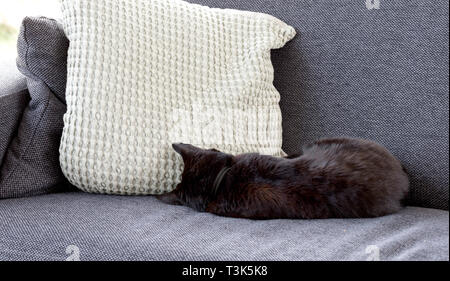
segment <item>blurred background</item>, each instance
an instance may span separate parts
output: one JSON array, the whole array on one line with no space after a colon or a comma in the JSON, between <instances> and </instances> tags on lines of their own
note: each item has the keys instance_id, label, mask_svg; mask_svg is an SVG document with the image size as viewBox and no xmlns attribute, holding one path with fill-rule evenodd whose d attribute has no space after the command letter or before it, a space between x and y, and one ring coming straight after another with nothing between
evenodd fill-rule
<instances>
[{"instance_id":1,"label":"blurred background","mask_svg":"<svg viewBox=\"0 0 450 281\"><path fill-rule=\"evenodd\" d=\"M60 5L59 0L0 0L0 59L6 57L16 56L16 43L18 34L22 20L25 16L44 16L57 19L61 18L60 15Z\"/></svg>"}]
</instances>

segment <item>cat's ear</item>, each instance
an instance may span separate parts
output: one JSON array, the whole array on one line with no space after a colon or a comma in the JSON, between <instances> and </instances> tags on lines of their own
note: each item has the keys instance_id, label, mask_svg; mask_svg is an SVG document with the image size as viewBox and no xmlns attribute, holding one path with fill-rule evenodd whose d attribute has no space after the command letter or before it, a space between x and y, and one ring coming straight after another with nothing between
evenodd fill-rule
<instances>
[{"instance_id":1,"label":"cat's ear","mask_svg":"<svg viewBox=\"0 0 450 281\"><path fill-rule=\"evenodd\" d=\"M194 154L202 151L203 150L199 148L189 144L177 143L173 143L175 144L172 144L173 149L180 154L183 158L184 159L188 159Z\"/></svg>"}]
</instances>

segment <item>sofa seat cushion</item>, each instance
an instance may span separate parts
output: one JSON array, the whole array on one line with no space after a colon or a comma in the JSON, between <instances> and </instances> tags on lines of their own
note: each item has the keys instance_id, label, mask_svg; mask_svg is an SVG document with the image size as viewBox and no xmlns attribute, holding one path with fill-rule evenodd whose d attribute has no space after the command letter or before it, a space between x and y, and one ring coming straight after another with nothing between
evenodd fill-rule
<instances>
[{"instance_id":1,"label":"sofa seat cushion","mask_svg":"<svg viewBox=\"0 0 450 281\"><path fill-rule=\"evenodd\" d=\"M363 260L375 258L378 253L380 260L449 260L449 211L412 207L408 207L396 214L372 219L284 220L257 221L219 217L208 213L200 213L186 207L167 205L150 196L124 196L102 195L75 192L45 195L29 198L7 199L0 201L0 260L64 260L70 257L71 250L78 249L80 260Z\"/></svg>"}]
</instances>

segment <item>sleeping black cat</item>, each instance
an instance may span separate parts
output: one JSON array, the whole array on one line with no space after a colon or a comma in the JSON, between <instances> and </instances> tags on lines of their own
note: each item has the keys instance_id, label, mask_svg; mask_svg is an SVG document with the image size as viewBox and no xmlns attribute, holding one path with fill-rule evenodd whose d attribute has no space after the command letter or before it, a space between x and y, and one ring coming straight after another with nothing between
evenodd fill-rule
<instances>
[{"instance_id":1,"label":"sleeping black cat","mask_svg":"<svg viewBox=\"0 0 450 281\"><path fill-rule=\"evenodd\" d=\"M173 192L157 196L162 201L171 204L185 205L200 211L204 211L223 216L256 219L296 218L307 219L330 218L358 218L383 216L401 210L401 201L410 189L408 177L399 161L385 148L371 141L347 138L321 139L306 147L301 155L283 158L274 157L253 153L234 156L213 149L207 150L201 149L188 144L173 144L173 148L181 155L184 161L184 169L181 182Z\"/></svg>"}]
</instances>

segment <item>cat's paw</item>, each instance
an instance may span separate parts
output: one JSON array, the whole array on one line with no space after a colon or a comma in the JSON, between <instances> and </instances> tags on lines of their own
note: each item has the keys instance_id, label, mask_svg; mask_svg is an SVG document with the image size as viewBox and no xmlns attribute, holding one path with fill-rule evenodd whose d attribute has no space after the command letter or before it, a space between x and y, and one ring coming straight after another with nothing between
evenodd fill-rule
<instances>
[{"instance_id":1,"label":"cat's paw","mask_svg":"<svg viewBox=\"0 0 450 281\"><path fill-rule=\"evenodd\" d=\"M154 196L161 201L167 204L174 205L182 205L182 202L180 201L178 196L174 192L171 192L169 193Z\"/></svg>"}]
</instances>

